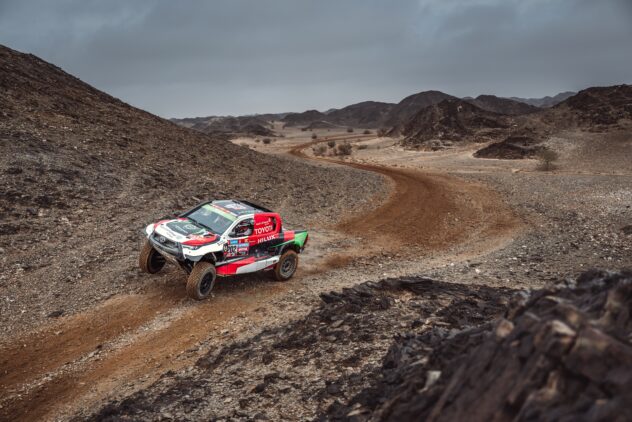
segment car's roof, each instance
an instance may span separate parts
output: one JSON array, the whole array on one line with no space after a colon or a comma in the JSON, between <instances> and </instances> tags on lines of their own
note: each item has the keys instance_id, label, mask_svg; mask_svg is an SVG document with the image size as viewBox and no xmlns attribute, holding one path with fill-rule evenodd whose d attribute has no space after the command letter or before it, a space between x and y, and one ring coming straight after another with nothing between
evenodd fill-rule
<instances>
[{"instance_id":1,"label":"car's roof","mask_svg":"<svg viewBox=\"0 0 632 422\"><path fill-rule=\"evenodd\" d=\"M231 200L220 200L212 201L211 204L223 210L224 211L236 216L240 216L265 212L271 212L265 208L252 203L247 201L229 199Z\"/></svg>"}]
</instances>

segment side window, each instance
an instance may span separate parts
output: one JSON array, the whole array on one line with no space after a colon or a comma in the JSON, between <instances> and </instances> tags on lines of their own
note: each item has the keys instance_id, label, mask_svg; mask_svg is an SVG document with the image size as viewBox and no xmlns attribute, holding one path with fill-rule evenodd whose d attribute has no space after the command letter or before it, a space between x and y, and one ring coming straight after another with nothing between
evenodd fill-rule
<instances>
[{"instance_id":1,"label":"side window","mask_svg":"<svg viewBox=\"0 0 632 422\"><path fill-rule=\"evenodd\" d=\"M242 221L237 224L228 236L235 238L238 237L242 237L249 236L253 234L254 226L254 222L252 218L250 218Z\"/></svg>"}]
</instances>

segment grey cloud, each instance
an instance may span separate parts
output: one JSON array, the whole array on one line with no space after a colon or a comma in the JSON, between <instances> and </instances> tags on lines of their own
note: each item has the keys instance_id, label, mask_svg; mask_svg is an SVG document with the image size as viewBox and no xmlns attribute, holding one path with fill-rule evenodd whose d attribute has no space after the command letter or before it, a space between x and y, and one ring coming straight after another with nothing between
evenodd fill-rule
<instances>
[{"instance_id":1,"label":"grey cloud","mask_svg":"<svg viewBox=\"0 0 632 422\"><path fill-rule=\"evenodd\" d=\"M439 89L455 95L494 93L501 95L537 96L586 87L632 81L632 9L628 0L550 0L403 0L395 2L371 0L323 1L274 0L174 1L22 0L0 2L0 43L41 56L92 84L132 104L167 117L281 111L338 106L369 99L395 101L411 93L426 89Z\"/></svg>"}]
</instances>

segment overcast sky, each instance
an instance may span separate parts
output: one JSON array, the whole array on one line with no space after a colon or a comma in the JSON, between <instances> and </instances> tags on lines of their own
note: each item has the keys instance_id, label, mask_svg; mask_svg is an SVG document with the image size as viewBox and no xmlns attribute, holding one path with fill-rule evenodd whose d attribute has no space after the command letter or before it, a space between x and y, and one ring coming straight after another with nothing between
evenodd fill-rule
<instances>
[{"instance_id":1,"label":"overcast sky","mask_svg":"<svg viewBox=\"0 0 632 422\"><path fill-rule=\"evenodd\" d=\"M56 0L0 0L0 44L39 56L87 82L131 104L165 117L175 117L293 111L338 107L365 100L398 101L405 96L422 90L437 89L459 97L484 93L508 96L538 97L591 86L632 83L632 0L249 0L202 1Z\"/></svg>"}]
</instances>

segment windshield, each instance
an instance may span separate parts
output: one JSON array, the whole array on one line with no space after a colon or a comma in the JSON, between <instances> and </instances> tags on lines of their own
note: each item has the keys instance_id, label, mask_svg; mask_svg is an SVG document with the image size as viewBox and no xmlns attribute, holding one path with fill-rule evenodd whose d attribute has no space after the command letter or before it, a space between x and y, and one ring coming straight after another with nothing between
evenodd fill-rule
<instances>
[{"instance_id":1,"label":"windshield","mask_svg":"<svg viewBox=\"0 0 632 422\"><path fill-rule=\"evenodd\" d=\"M204 226L213 232L220 235L224 233L237 218L209 204L204 205L187 216L190 219Z\"/></svg>"}]
</instances>

